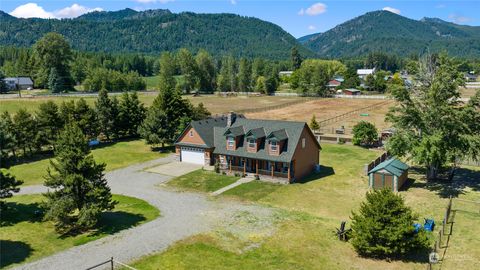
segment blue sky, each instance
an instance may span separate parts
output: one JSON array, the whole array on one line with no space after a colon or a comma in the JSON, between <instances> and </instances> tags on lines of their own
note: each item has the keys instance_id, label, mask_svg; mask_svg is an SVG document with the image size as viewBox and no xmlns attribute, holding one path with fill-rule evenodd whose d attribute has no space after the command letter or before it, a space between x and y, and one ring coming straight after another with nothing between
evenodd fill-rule
<instances>
[{"instance_id":1,"label":"blue sky","mask_svg":"<svg viewBox=\"0 0 480 270\"><path fill-rule=\"evenodd\" d=\"M256 17L279 25L294 36L298 37L313 33L326 31L338 24L369 11L380 10L386 8L391 11L413 19L420 19L424 17L436 17L448 21L476 26L480 25L480 0L460 1L421 0L416 1L410 0L372 0L368 1L360 0L313 1L285 0L276 1L270 0L257 1L253 0L212 0L208 1L182 0L109 0L100 1L84 0L29 0L25 1L11 0L1 0L0 9L18 17L52 17L56 18L75 17L81 14L95 9L108 11L129 8L139 10L164 8L176 13L184 11L190 11L200 13L218 13L225 12Z\"/></svg>"}]
</instances>

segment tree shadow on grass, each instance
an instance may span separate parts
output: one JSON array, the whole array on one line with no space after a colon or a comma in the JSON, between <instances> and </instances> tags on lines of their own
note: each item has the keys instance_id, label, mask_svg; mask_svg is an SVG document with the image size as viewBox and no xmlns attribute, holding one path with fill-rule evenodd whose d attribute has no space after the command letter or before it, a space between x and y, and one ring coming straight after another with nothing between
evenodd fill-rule
<instances>
[{"instance_id":1,"label":"tree shadow on grass","mask_svg":"<svg viewBox=\"0 0 480 270\"><path fill-rule=\"evenodd\" d=\"M116 211L112 212L107 212L103 213L97 225L97 230L91 235L108 234L113 234L122 230L127 229L133 227L146 220L144 216L140 214L134 214L122 211Z\"/></svg>"},{"instance_id":2,"label":"tree shadow on grass","mask_svg":"<svg viewBox=\"0 0 480 270\"><path fill-rule=\"evenodd\" d=\"M0 258L0 268L4 268L12 264L19 263L23 262L25 259L29 257L33 250L30 245L23 242L18 241L4 240L0 240L0 251L1 249Z\"/></svg>"},{"instance_id":3,"label":"tree shadow on grass","mask_svg":"<svg viewBox=\"0 0 480 270\"><path fill-rule=\"evenodd\" d=\"M29 204L10 202L6 202L3 209L2 208L1 215L0 224L2 227L7 226L12 226L18 223L26 221L33 222L41 222L43 215L43 209L41 208L39 203L29 203Z\"/></svg>"},{"instance_id":4,"label":"tree shadow on grass","mask_svg":"<svg viewBox=\"0 0 480 270\"><path fill-rule=\"evenodd\" d=\"M425 188L431 191L436 193L440 198L457 197L460 195L465 194L465 189L469 188L475 191L480 191L480 171L474 171L469 169L463 168L458 168L455 173L453 180L449 181L443 176L443 179L431 180L423 184Z\"/></svg>"},{"instance_id":5,"label":"tree shadow on grass","mask_svg":"<svg viewBox=\"0 0 480 270\"><path fill-rule=\"evenodd\" d=\"M312 181L319 180L320 180L325 177L336 174L333 168L333 167L326 166L320 165L320 171L317 173L313 173L306 177L302 179L295 181L295 183L304 184Z\"/></svg>"}]
</instances>

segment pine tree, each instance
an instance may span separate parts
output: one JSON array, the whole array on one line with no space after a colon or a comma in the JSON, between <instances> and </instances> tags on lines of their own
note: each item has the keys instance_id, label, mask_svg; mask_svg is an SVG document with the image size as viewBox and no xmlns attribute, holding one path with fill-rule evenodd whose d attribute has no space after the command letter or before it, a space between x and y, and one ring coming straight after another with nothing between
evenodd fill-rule
<instances>
[{"instance_id":1,"label":"pine tree","mask_svg":"<svg viewBox=\"0 0 480 270\"><path fill-rule=\"evenodd\" d=\"M61 117L60 116L58 106L52 101L47 101L47 102L40 104L39 108L36 115L36 118L39 135L42 139L41 140L53 147L58 137L59 132L63 126Z\"/></svg>"},{"instance_id":2,"label":"pine tree","mask_svg":"<svg viewBox=\"0 0 480 270\"><path fill-rule=\"evenodd\" d=\"M245 58L241 58L239 65L238 80L238 85L239 91L246 92L250 92L252 87L251 71L251 67L249 63Z\"/></svg>"},{"instance_id":3,"label":"pine tree","mask_svg":"<svg viewBox=\"0 0 480 270\"><path fill-rule=\"evenodd\" d=\"M6 172L4 172L1 168L0 170L0 199L4 199L5 198L9 198L13 196L13 193L18 193L20 189L19 186L24 183L22 182L24 181L16 180L15 177ZM4 201L0 200L0 210L4 205Z\"/></svg>"},{"instance_id":4,"label":"pine tree","mask_svg":"<svg viewBox=\"0 0 480 270\"><path fill-rule=\"evenodd\" d=\"M96 114L94 110L89 106L83 98L80 98L75 105L74 117L73 119L88 139L93 139L97 137L99 133L99 126Z\"/></svg>"},{"instance_id":5,"label":"pine tree","mask_svg":"<svg viewBox=\"0 0 480 270\"><path fill-rule=\"evenodd\" d=\"M0 118L0 157L2 162L0 167L4 167L4 161L9 157L8 151L11 151L15 159L16 157L16 149L17 145L16 134L15 126L8 111L5 111Z\"/></svg>"},{"instance_id":6,"label":"pine tree","mask_svg":"<svg viewBox=\"0 0 480 270\"><path fill-rule=\"evenodd\" d=\"M14 115L13 120L15 131L15 136L17 144L19 148L23 149L23 154L26 155L26 150L28 147L30 155L35 145L36 131L37 131L36 127L35 122L31 114L22 108L22 109L18 110L16 114Z\"/></svg>"},{"instance_id":7,"label":"pine tree","mask_svg":"<svg viewBox=\"0 0 480 270\"><path fill-rule=\"evenodd\" d=\"M296 46L291 49L291 62L293 70L296 70L300 68L302 61L303 61L301 56L299 52L297 47Z\"/></svg>"},{"instance_id":8,"label":"pine tree","mask_svg":"<svg viewBox=\"0 0 480 270\"><path fill-rule=\"evenodd\" d=\"M395 257L400 256L412 251L424 248L429 244L424 231L422 230L417 234L414 233L414 223L417 217L410 208L405 205L404 200L400 195L395 194L389 189L369 191L366 196L366 201L361 203L359 211L352 213L352 225L353 235L352 244L356 251L362 256L375 257Z\"/></svg>"},{"instance_id":9,"label":"pine tree","mask_svg":"<svg viewBox=\"0 0 480 270\"><path fill-rule=\"evenodd\" d=\"M137 131L139 126L145 118L146 109L143 104L139 101L138 96L136 92L130 94L126 92L123 94L119 104L119 109L120 127L124 134L128 136L134 136L134 137L138 135Z\"/></svg>"},{"instance_id":10,"label":"pine tree","mask_svg":"<svg viewBox=\"0 0 480 270\"><path fill-rule=\"evenodd\" d=\"M63 88L63 83L64 83L59 73L55 67L52 67L50 70L48 80L48 88L54 93L59 93L63 91L64 87Z\"/></svg>"},{"instance_id":11,"label":"pine tree","mask_svg":"<svg viewBox=\"0 0 480 270\"><path fill-rule=\"evenodd\" d=\"M113 131L114 127L114 123L115 117L112 112L112 102L109 97L107 90L103 89L98 93L97 101L95 103L95 109L99 125L100 131L109 141Z\"/></svg>"},{"instance_id":12,"label":"pine tree","mask_svg":"<svg viewBox=\"0 0 480 270\"><path fill-rule=\"evenodd\" d=\"M316 122L316 118L315 114L313 114L309 125L310 127L314 132L318 130L320 127L317 121Z\"/></svg>"},{"instance_id":13,"label":"pine tree","mask_svg":"<svg viewBox=\"0 0 480 270\"><path fill-rule=\"evenodd\" d=\"M4 80L5 77L3 71L0 70L0 94L2 94L8 92L9 89L8 89L7 85Z\"/></svg>"},{"instance_id":14,"label":"pine tree","mask_svg":"<svg viewBox=\"0 0 480 270\"><path fill-rule=\"evenodd\" d=\"M51 188L51 191L45 194L47 200L45 204L46 211L45 219L54 221L57 231L62 232L74 232L92 228L96 225L99 218L102 212L113 209L116 203L112 198L111 192L103 173L106 164L97 164L90 153L87 137L82 132L80 128L74 123L67 125L62 133L60 134L55 153L55 161L51 161L47 176L45 178L45 186Z\"/></svg>"},{"instance_id":15,"label":"pine tree","mask_svg":"<svg viewBox=\"0 0 480 270\"><path fill-rule=\"evenodd\" d=\"M201 101L198 105L193 107L193 111L192 120L199 120L204 119L210 116L211 116L210 110L209 112L202 102Z\"/></svg>"},{"instance_id":16,"label":"pine tree","mask_svg":"<svg viewBox=\"0 0 480 270\"><path fill-rule=\"evenodd\" d=\"M168 141L169 132L168 127L167 118L164 111L159 108L158 104L153 104L149 109L147 113L146 118L138 128L138 132L142 138L144 138L147 144L153 145L157 145L161 144L163 148Z\"/></svg>"}]
</instances>

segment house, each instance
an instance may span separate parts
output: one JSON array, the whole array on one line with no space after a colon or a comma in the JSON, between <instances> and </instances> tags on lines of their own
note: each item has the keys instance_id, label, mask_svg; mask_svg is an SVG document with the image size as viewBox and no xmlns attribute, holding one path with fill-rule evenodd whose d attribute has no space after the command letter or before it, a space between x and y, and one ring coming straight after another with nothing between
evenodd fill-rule
<instances>
[{"instance_id":1,"label":"house","mask_svg":"<svg viewBox=\"0 0 480 270\"><path fill-rule=\"evenodd\" d=\"M33 82L31 78L29 77L8 77L3 79L7 85L7 86L9 89L10 90L15 90L19 89L20 90L24 90L33 89Z\"/></svg>"},{"instance_id":2,"label":"house","mask_svg":"<svg viewBox=\"0 0 480 270\"><path fill-rule=\"evenodd\" d=\"M237 172L244 174L251 174L283 179L289 182L301 179L308 175L318 167L320 146L313 133L305 122L247 119L242 115L233 113L224 116L196 121L192 121L186 128L175 142L176 156L182 162L194 163L204 165L214 165L217 161L222 170L230 173Z\"/></svg>"},{"instance_id":3,"label":"house","mask_svg":"<svg viewBox=\"0 0 480 270\"><path fill-rule=\"evenodd\" d=\"M345 89L343 90L343 94L348 95L361 95L361 91L357 89L351 88L347 89Z\"/></svg>"},{"instance_id":4,"label":"house","mask_svg":"<svg viewBox=\"0 0 480 270\"><path fill-rule=\"evenodd\" d=\"M465 73L465 76L464 77L466 82L476 82L477 78L477 75L470 73Z\"/></svg>"},{"instance_id":5,"label":"house","mask_svg":"<svg viewBox=\"0 0 480 270\"><path fill-rule=\"evenodd\" d=\"M365 79L367 76L375 73L375 68L371 69L358 69L357 71L357 75L358 75L360 79L365 80Z\"/></svg>"},{"instance_id":6,"label":"house","mask_svg":"<svg viewBox=\"0 0 480 270\"><path fill-rule=\"evenodd\" d=\"M335 80L330 80L327 84L326 86L329 90L334 91L335 91L336 88L341 85L341 82L337 80L333 79Z\"/></svg>"},{"instance_id":7,"label":"house","mask_svg":"<svg viewBox=\"0 0 480 270\"><path fill-rule=\"evenodd\" d=\"M408 178L408 165L393 157L382 162L376 166L368 172L369 178L369 187L375 189L389 188L396 192L401 188Z\"/></svg>"},{"instance_id":8,"label":"house","mask_svg":"<svg viewBox=\"0 0 480 270\"><path fill-rule=\"evenodd\" d=\"M285 77L283 76L287 77L290 77L293 73L293 71L280 71L279 74L280 77Z\"/></svg>"}]
</instances>

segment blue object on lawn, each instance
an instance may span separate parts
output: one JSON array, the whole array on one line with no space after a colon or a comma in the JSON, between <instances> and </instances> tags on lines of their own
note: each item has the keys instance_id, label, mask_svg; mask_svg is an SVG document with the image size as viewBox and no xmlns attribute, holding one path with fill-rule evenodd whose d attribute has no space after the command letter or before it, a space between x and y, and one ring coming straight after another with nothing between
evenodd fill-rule
<instances>
[{"instance_id":1,"label":"blue object on lawn","mask_svg":"<svg viewBox=\"0 0 480 270\"><path fill-rule=\"evenodd\" d=\"M95 139L94 140L90 140L88 144L90 146L95 146L100 144L99 140Z\"/></svg>"},{"instance_id":2,"label":"blue object on lawn","mask_svg":"<svg viewBox=\"0 0 480 270\"><path fill-rule=\"evenodd\" d=\"M414 232L417 233L419 232L422 227L422 225L418 223L414 223Z\"/></svg>"},{"instance_id":3,"label":"blue object on lawn","mask_svg":"<svg viewBox=\"0 0 480 270\"><path fill-rule=\"evenodd\" d=\"M424 229L427 231L433 231L435 226L435 223L433 219L425 219Z\"/></svg>"}]
</instances>

